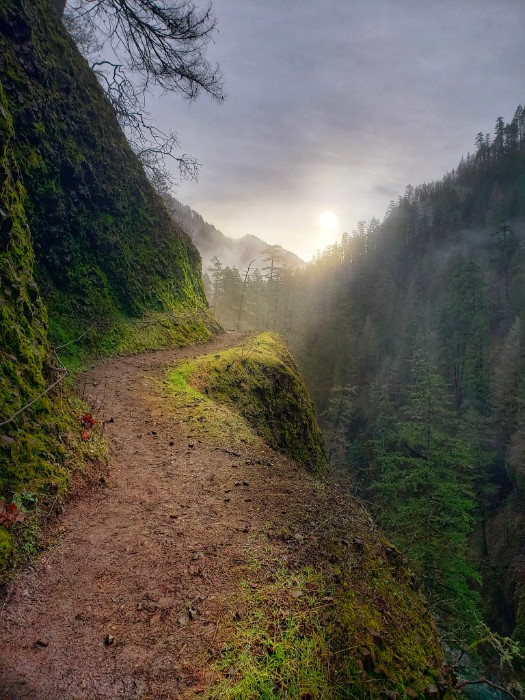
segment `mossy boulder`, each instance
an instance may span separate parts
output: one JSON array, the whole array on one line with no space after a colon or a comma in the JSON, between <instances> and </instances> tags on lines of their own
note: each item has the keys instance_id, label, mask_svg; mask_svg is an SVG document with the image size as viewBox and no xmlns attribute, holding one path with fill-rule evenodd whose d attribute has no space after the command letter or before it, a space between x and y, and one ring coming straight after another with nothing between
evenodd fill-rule
<instances>
[{"instance_id":1,"label":"mossy boulder","mask_svg":"<svg viewBox=\"0 0 525 700\"><path fill-rule=\"evenodd\" d=\"M197 391L215 401L225 405L243 417L257 434L271 447L280 451L306 466L311 472L322 472L327 465L323 436L318 425L313 405L294 360L278 336L271 333L263 333L245 340L240 346L218 353L203 356L179 366L171 379L176 385L182 376Z\"/></svg>"}]
</instances>

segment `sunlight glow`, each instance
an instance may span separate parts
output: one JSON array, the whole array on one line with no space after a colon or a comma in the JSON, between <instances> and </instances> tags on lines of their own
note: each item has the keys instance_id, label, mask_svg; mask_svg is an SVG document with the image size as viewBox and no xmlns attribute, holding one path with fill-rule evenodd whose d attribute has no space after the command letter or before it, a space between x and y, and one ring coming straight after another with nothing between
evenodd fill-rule
<instances>
[{"instance_id":1,"label":"sunlight glow","mask_svg":"<svg viewBox=\"0 0 525 700\"><path fill-rule=\"evenodd\" d=\"M319 225L324 233L333 233L337 230L338 224L338 220L335 214L331 211L325 211L319 215Z\"/></svg>"}]
</instances>

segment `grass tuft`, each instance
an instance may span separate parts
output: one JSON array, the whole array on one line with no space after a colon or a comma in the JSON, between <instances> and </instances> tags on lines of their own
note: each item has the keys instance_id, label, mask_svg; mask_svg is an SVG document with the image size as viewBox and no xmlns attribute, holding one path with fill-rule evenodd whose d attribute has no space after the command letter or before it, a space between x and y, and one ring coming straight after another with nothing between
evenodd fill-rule
<instances>
[{"instance_id":1,"label":"grass tuft","mask_svg":"<svg viewBox=\"0 0 525 700\"><path fill-rule=\"evenodd\" d=\"M329 684L330 648L323 617L325 607L323 585L320 575L309 569L294 574L279 568L270 580L258 586L246 580L241 582L239 596L235 602L242 614L232 612L228 643L217 666L224 678L205 697L217 700L269 700L275 698L332 698L334 693Z\"/></svg>"}]
</instances>

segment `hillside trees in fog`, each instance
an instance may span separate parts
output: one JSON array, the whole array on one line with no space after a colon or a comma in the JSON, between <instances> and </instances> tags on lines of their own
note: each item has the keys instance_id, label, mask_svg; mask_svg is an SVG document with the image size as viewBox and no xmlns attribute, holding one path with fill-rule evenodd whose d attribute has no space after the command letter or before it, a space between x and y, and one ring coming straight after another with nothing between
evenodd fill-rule
<instances>
[{"instance_id":1,"label":"hillside trees in fog","mask_svg":"<svg viewBox=\"0 0 525 700\"><path fill-rule=\"evenodd\" d=\"M468 536L472 528L475 509L473 456L469 444L457 436L457 426L446 384L429 357L428 352L419 338L412 361L413 378L407 394L407 399L394 424L387 425L387 433L383 435L381 425L376 424L372 439L372 458L377 466L377 478L373 485L384 526L410 560L416 572L422 579L432 599L438 596L448 613L475 624L479 596L474 585L479 577L468 556Z\"/></svg>"},{"instance_id":2,"label":"hillside trees in fog","mask_svg":"<svg viewBox=\"0 0 525 700\"><path fill-rule=\"evenodd\" d=\"M482 270L474 261L459 258L452 268L449 278L448 288L439 321L439 333L441 344L441 353L447 381L452 388L457 410L467 404L482 412L487 411L488 393L488 351L490 343L490 323L489 300L486 290L486 283Z\"/></svg>"},{"instance_id":3,"label":"hillside trees in fog","mask_svg":"<svg viewBox=\"0 0 525 700\"><path fill-rule=\"evenodd\" d=\"M385 530L410 559L445 625L458 623L458 610L464 610L471 623L479 612L479 592L484 592L486 610L493 610L491 621L506 635L518 627L516 612L525 570L521 562L525 508L508 504L521 503L525 487L525 361L524 357L525 271L525 113L520 105L509 125L498 119L493 136L478 133L475 150L440 181L409 187L388 209L383 221L359 222L354 231L318 254L306 269L271 277L250 275L245 292L252 305L243 316L242 328L271 328L283 334L298 359L326 432L332 464L356 493L368 501ZM482 587L477 584L481 570L485 579Z\"/></svg>"}]
</instances>

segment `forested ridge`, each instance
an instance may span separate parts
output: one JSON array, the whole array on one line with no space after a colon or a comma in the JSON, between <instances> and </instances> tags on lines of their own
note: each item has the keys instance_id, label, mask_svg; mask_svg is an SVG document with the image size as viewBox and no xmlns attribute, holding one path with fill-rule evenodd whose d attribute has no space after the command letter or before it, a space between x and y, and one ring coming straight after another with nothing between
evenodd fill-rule
<instances>
[{"instance_id":1,"label":"forested ridge","mask_svg":"<svg viewBox=\"0 0 525 700\"><path fill-rule=\"evenodd\" d=\"M525 573L522 562L524 513L522 503L525 472L523 314L525 298L525 112L520 105L510 123L497 119L494 135L477 134L475 151L439 181L406 188L404 195L391 202L383 220L360 221L354 231L320 253L304 270L287 268L271 254L263 269L248 273L214 264L208 291L224 321L245 328L270 327L282 334L298 357L325 430L331 465L372 508L376 517L410 561L443 622L455 629L450 634L469 637L481 616L498 630L523 641L522 592Z\"/></svg>"}]
</instances>

